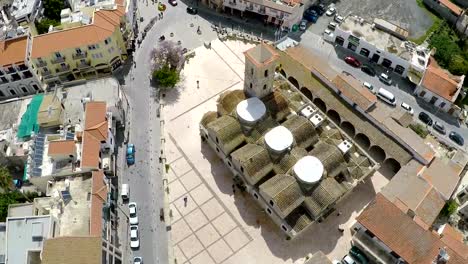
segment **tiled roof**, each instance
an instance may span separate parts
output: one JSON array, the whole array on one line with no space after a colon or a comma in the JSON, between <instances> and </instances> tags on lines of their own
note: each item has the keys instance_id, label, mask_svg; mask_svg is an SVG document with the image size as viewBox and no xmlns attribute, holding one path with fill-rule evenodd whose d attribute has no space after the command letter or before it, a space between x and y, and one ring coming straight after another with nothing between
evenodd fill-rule
<instances>
[{"instance_id":1,"label":"tiled roof","mask_svg":"<svg viewBox=\"0 0 468 264\"><path fill-rule=\"evenodd\" d=\"M333 178L324 178L319 184L305 199L304 204L305 206L315 219L323 212L323 210L331 204L335 202L340 196L344 194L347 190L344 186L340 184Z\"/></svg>"},{"instance_id":2,"label":"tiled roof","mask_svg":"<svg viewBox=\"0 0 468 264\"><path fill-rule=\"evenodd\" d=\"M221 94L218 99L217 102L217 110L221 115L225 115L230 114L236 109L237 104L246 99L246 97L243 91L244 90L234 90L232 91L227 91Z\"/></svg>"},{"instance_id":3,"label":"tiled roof","mask_svg":"<svg viewBox=\"0 0 468 264\"><path fill-rule=\"evenodd\" d=\"M81 264L85 263L90 264L98 264L102 263L102 247L101 245L102 241L101 237L56 237L45 240L42 253L42 264Z\"/></svg>"},{"instance_id":4,"label":"tiled roof","mask_svg":"<svg viewBox=\"0 0 468 264\"><path fill-rule=\"evenodd\" d=\"M421 82L423 87L449 101L454 102L456 98L455 95L458 95L458 86L462 78L452 75L447 71L438 66L434 58L431 57L429 61L429 66L428 66Z\"/></svg>"},{"instance_id":5,"label":"tiled roof","mask_svg":"<svg viewBox=\"0 0 468 264\"><path fill-rule=\"evenodd\" d=\"M458 15L462 15L461 14L463 11L463 9L451 1L449 0L439 0L439 2L442 6L443 5L449 9L449 10Z\"/></svg>"},{"instance_id":6,"label":"tiled roof","mask_svg":"<svg viewBox=\"0 0 468 264\"><path fill-rule=\"evenodd\" d=\"M326 143L320 140L309 153L309 154L318 158L322 163L326 172L329 177L333 177L337 175L345 169L347 164L344 159L343 155L337 146Z\"/></svg>"},{"instance_id":7,"label":"tiled roof","mask_svg":"<svg viewBox=\"0 0 468 264\"><path fill-rule=\"evenodd\" d=\"M108 190L106 184L105 186L104 177L105 177L102 171L92 171L92 190L90 218L90 236L98 236L102 235L103 205L107 201L107 196Z\"/></svg>"},{"instance_id":8,"label":"tiled roof","mask_svg":"<svg viewBox=\"0 0 468 264\"><path fill-rule=\"evenodd\" d=\"M9 66L7 65L22 63L26 58L27 35L26 37L22 37L0 41L0 65L3 66Z\"/></svg>"},{"instance_id":9,"label":"tiled roof","mask_svg":"<svg viewBox=\"0 0 468 264\"><path fill-rule=\"evenodd\" d=\"M459 175L460 171L458 165L450 160L444 160L441 158L435 158L429 166L422 172L421 176L429 182L433 187L438 190L447 201L450 198L456 187L460 179Z\"/></svg>"},{"instance_id":10,"label":"tiled roof","mask_svg":"<svg viewBox=\"0 0 468 264\"><path fill-rule=\"evenodd\" d=\"M245 142L245 138L240 125L236 118L228 115L224 115L209 123L207 127L208 131L216 136L219 143L224 149L228 154L233 151L233 150L244 142Z\"/></svg>"},{"instance_id":11,"label":"tiled roof","mask_svg":"<svg viewBox=\"0 0 468 264\"><path fill-rule=\"evenodd\" d=\"M408 216L402 212L399 208L379 193L376 197L360 215L355 219L362 225L371 232L388 247L410 264L423 264L432 263L438 254L439 249L447 245L440 240L437 235L428 230L423 229ZM458 264L467 263L467 259L464 259L450 248L447 248L450 258L447 264Z\"/></svg>"},{"instance_id":12,"label":"tiled roof","mask_svg":"<svg viewBox=\"0 0 468 264\"><path fill-rule=\"evenodd\" d=\"M377 97L366 88L363 85L363 84L353 77L341 73L334 78L332 82L341 93L347 98L358 105L362 110L366 111L370 108L375 105L377 101Z\"/></svg>"},{"instance_id":13,"label":"tiled roof","mask_svg":"<svg viewBox=\"0 0 468 264\"><path fill-rule=\"evenodd\" d=\"M273 165L270 159L268 151L262 146L254 144L248 144L233 152L231 156L233 160L238 160L242 167L244 168L246 177L249 178L250 183L254 185L269 173L273 170Z\"/></svg>"},{"instance_id":14,"label":"tiled roof","mask_svg":"<svg viewBox=\"0 0 468 264\"><path fill-rule=\"evenodd\" d=\"M85 129L83 133L82 148L82 152L81 167L87 167L98 168L100 159L99 154L101 145L101 141L107 140L108 134L108 125L106 117L106 111L107 111L105 102L90 102L86 104L85 117Z\"/></svg>"},{"instance_id":15,"label":"tiled roof","mask_svg":"<svg viewBox=\"0 0 468 264\"><path fill-rule=\"evenodd\" d=\"M262 194L266 194L273 201L276 206L282 213L285 216L292 212L296 208L304 201L304 197L298 183L294 177L289 175L283 174L278 174L261 185L260 185L259 189Z\"/></svg>"},{"instance_id":16,"label":"tiled roof","mask_svg":"<svg viewBox=\"0 0 468 264\"><path fill-rule=\"evenodd\" d=\"M104 40L112 35L115 30L120 30L120 20L125 14L125 7L122 0L115 1L117 5L115 9L111 10L106 10L102 9L94 12L93 22L92 24L61 30L39 35L33 38L32 52L31 57L34 58L44 57L54 52L57 52L65 49L82 47L104 41Z\"/></svg>"},{"instance_id":17,"label":"tiled roof","mask_svg":"<svg viewBox=\"0 0 468 264\"><path fill-rule=\"evenodd\" d=\"M296 115L288 119L284 122L283 121L282 126L286 127L293 135L296 146L303 148L307 148L314 144L318 141L318 136L316 131L311 122L306 118L302 116Z\"/></svg>"},{"instance_id":18,"label":"tiled roof","mask_svg":"<svg viewBox=\"0 0 468 264\"><path fill-rule=\"evenodd\" d=\"M259 44L261 45L257 45L248 50L244 52L245 57L249 58L252 62L258 66L268 65L269 64L273 61L279 58L279 54L275 51L273 47L264 43Z\"/></svg>"},{"instance_id":19,"label":"tiled roof","mask_svg":"<svg viewBox=\"0 0 468 264\"><path fill-rule=\"evenodd\" d=\"M301 206L299 206L291 213L285 218L286 222L290 225L293 230L298 233L306 228L313 222L306 210Z\"/></svg>"},{"instance_id":20,"label":"tiled roof","mask_svg":"<svg viewBox=\"0 0 468 264\"><path fill-rule=\"evenodd\" d=\"M48 153L48 155L61 155L74 154L76 149L74 140L61 140L59 141L53 141L49 142Z\"/></svg>"}]
</instances>

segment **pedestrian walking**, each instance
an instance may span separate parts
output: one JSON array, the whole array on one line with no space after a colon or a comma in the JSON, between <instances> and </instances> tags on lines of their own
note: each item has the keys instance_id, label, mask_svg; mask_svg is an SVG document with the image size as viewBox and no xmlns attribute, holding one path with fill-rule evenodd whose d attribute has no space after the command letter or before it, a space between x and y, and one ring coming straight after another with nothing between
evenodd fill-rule
<instances>
[{"instance_id":1,"label":"pedestrian walking","mask_svg":"<svg viewBox=\"0 0 468 264\"><path fill-rule=\"evenodd\" d=\"M197 85L197 89L199 89L199 80L196 81Z\"/></svg>"},{"instance_id":2,"label":"pedestrian walking","mask_svg":"<svg viewBox=\"0 0 468 264\"><path fill-rule=\"evenodd\" d=\"M340 210L337 212L337 216L340 216L342 213Z\"/></svg>"},{"instance_id":3,"label":"pedestrian walking","mask_svg":"<svg viewBox=\"0 0 468 264\"><path fill-rule=\"evenodd\" d=\"M188 200L186 195L183 199L184 201L184 207L187 207L187 204Z\"/></svg>"}]
</instances>

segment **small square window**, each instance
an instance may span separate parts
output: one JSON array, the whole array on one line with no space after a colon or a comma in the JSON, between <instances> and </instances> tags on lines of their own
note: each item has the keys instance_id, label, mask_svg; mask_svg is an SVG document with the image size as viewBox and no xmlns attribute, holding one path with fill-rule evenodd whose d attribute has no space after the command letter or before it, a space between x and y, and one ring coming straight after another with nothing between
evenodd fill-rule
<instances>
[{"instance_id":1,"label":"small square window","mask_svg":"<svg viewBox=\"0 0 468 264\"><path fill-rule=\"evenodd\" d=\"M266 211L270 214L272 214L272 212L269 207L268 209L267 207Z\"/></svg>"},{"instance_id":2,"label":"small square window","mask_svg":"<svg viewBox=\"0 0 468 264\"><path fill-rule=\"evenodd\" d=\"M257 199L259 199L259 197L257 193L254 193L253 196Z\"/></svg>"}]
</instances>

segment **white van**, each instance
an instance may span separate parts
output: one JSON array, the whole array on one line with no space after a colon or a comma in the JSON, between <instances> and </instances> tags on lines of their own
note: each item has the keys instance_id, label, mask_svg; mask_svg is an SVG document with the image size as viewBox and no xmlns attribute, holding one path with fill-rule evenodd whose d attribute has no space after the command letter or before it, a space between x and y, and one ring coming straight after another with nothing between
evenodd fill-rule
<instances>
[{"instance_id":1,"label":"white van","mask_svg":"<svg viewBox=\"0 0 468 264\"><path fill-rule=\"evenodd\" d=\"M377 97L383 101L393 106L396 106L396 101L395 97L392 93L387 90L383 88L380 88L377 93Z\"/></svg>"},{"instance_id":2,"label":"white van","mask_svg":"<svg viewBox=\"0 0 468 264\"><path fill-rule=\"evenodd\" d=\"M123 201L124 199L124 201L129 199L129 185L127 184L122 184L121 189L121 195Z\"/></svg>"}]
</instances>

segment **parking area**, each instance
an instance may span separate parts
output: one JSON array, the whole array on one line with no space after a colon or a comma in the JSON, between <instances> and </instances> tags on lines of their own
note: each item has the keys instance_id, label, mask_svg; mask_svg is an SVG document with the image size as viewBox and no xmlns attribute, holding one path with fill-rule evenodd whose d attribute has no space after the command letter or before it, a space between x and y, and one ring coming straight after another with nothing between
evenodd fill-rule
<instances>
[{"instance_id":1,"label":"parking area","mask_svg":"<svg viewBox=\"0 0 468 264\"><path fill-rule=\"evenodd\" d=\"M351 240L350 227L354 224L355 218L389 180L378 172L356 188L351 195L335 209L342 214L333 213L321 223L315 224L302 235L294 240L288 241L280 230L249 195L232 191L233 177L224 164L210 148L201 142L199 131L199 123L204 113L216 110L216 104L219 94L230 89L243 89L244 59L242 52L248 49L252 45L234 41L222 42L218 40L212 42L211 49L202 47L195 49L196 55L184 69L179 91L166 94L164 112L166 119L166 151L169 167L169 190L173 249L178 263L302 263L307 254L321 250L331 259L341 259L351 248ZM343 228L345 232L340 232L338 228Z\"/></svg>"}]
</instances>

